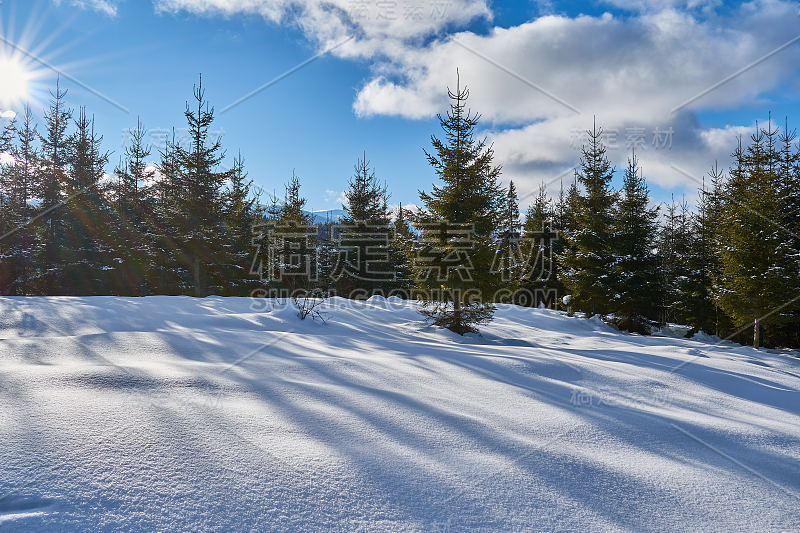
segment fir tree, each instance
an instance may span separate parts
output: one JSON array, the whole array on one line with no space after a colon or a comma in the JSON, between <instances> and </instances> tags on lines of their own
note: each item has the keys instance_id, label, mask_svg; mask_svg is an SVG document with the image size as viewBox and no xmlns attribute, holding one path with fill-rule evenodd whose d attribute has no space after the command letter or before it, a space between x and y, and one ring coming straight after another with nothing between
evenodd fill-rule
<instances>
[{"instance_id":1,"label":"fir tree","mask_svg":"<svg viewBox=\"0 0 800 533\"><path fill-rule=\"evenodd\" d=\"M273 278L279 282L279 287L292 296L301 296L313 289L318 280L318 267L316 253L316 230L312 216L305 212L307 200L300 193L300 182L293 170L292 176L285 188L285 197L280 209L277 222L271 234L272 241L267 243L269 248L275 255L276 262L273 266Z\"/></svg>"},{"instance_id":2,"label":"fir tree","mask_svg":"<svg viewBox=\"0 0 800 533\"><path fill-rule=\"evenodd\" d=\"M232 262L223 244L225 240L225 216L223 186L230 173L216 170L224 157L220 138L209 140L209 130L214 118L214 111L206 101L201 77L199 84L193 90L195 105L194 109L187 102L184 114L187 121L190 141L188 146L174 145L174 156L177 163L174 186L179 194L177 201L180 218L177 222L181 259L186 273L191 273L191 277L184 279L185 286L198 296L220 291L224 283L225 266Z\"/></svg>"},{"instance_id":3,"label":"fir tree","mask_svg":"<svg viewBox=\"0 0 800 533\"><path fill-rule=\"evenodd\" d=\"M662 287L659 278L659 262L655 250L656 246L658 209L650 206L649 191L634 153L628 161L621 197L617 206L614 222L614 251L616 256L612 269L612 279L615 284L611 304L613 308L615 323L627 331L638 332L646 334L650 332L650 326L658 315L658 305L661 300Z\"/></svg>"},{"instance_id":4,"label":"fir tree","mask_svg":"<svg viewBox=\"0 0 800 533\"><path fill-rule=\"evenodd\" d=\"M725 206L725 174L716 163L709 173L711 183L710 189L706 195L706 201L702 204L707 234L710 241L710 260L705 264L708 271L711 283L711 293L714 309L714 331L717 336L722 336L722 332L730 330L732 323L731 319L719 306L718 296L723 290L721 286L722 271L721 256L724 243L722 235L722 225Z\"/></svg>"},{"instance_id":5,"label":"fir tree","mask_svg":"<svg viewBox=\"0 0 800 533\"><path fill-rule=\"evenodd\" d=\"M5 154L11 154L13 146L12 144L16 133L16 116L9 119L8 118L6 123L0 131L0 153ZM8 163L3 162L2 164L7 165Z\"/></svg>"},{"instance_id":6,"label":"fir tree","mask_svg":"<svg viewBox=\"0 0 800 533\"><path fill-rule=\"evenodd\" d=\"M318 287L319 275L317 232L312 216L304 211L307 201L300 193L301 182L293 170L292 176L285 186L285 194L281 202L275 193L270 195L271 202L258 217L262 220L254 233L252 243L257 254L251 272L260 276L262 282L266 283L266 294L273 297L303 297Z\"/></svg>"},{"instance_id":7,"label":"fir tree","mask_svg":"<svg viewBox=\"0 0 800 533\"><path fill-rule=\"evenodd\" d=\"M99 146L103 139L94 132L94 120L87 117L85 108L81 107L74 123L76 130L69 138L67 160L69 167L67 175L66 192L70 200L64 208L65 214L64 224L67 246L64 269L64 289L71 294L104 294L108 291L105 268L112 260L105 255L109 249L111 220L104 196L98 188L109 155L101 152Z\"/></svg>"},{"instance_id":8,"label":"fir tree","mask_svg":"<svg viewBox=\"0 0 800 533\"><path fill-rule=\"evenodd\" d=\"M684 200L677 204L673 198L667 207L664 223L659 235L659 248L660 269L663 294L661 305L661 321L686 324L690 316L688 311L691 273L689 261L693 244L693 237L688 206Z\"/></svg>"},{"instance_id":9,"label":"fir tree","mask_svg":"<svg viewBox=\"0 0 800 533\"><path fill-rule=\"evenodd\" d=\"M313 217L305 211L307 200L300 192L301 184L299 178L293 170L292 176L286 184L284 200L280 207L279 216L280 223L293 223L297 224L314 225Z\"/></svg>"},{"instance_id":10,"label":"fir tree","mask_svg":"<svg viewBox=\"0 0 800 533\"><path fill-rule=\"evenodd\" d=\"M757 128L746 151L740 145L734 153L735 165L731 170L724 197L724 213L720 226L720 236L725 244L721 251L721 267L719 304L734 320L737 327L753 323L753 346L757 348L761 343L761 331L764 327L770 334L773 327L782 325L784 314L774 311L784 302L792 284L790 259L782 253L783 242L782 227L774 222L781 219L781 209L779 181L776 169L777 154L771 145L771 127L766 130Z\"/></svg>"},{"instance_id":11,"label":"fir tree","mask_svg":"<svg viewBox=\"0 0 800 533\"><path fill-rule=\"evenodd\" d=\"M342 219L342 224L356 224L360 222L365 222L370 225L383 225L388 223L390 219L388 204L389 197L386 185L379 182L375 176L375 172L365 155L354 164L354 173L348 184L348 189L344 192L345 204L342 206L346 214Z\"/></svg>"},{"instance_id":12,"label":"fir tree","mask_svg":"<svg viewBox=\"0 0 800 533\"><path fill-rule=\"evenodd\" d=\"M367 297L377 292L386 292L391 287L394 276L389 258L390 254L390 215L388 207L388 194L386 185L379 182L365 155L356 162L353 175L344 194L346 200L343 208L346 214L341 221L339 237L339 259L335 273L339 287L344 295Z\"/></svg>"},{"instance_id":13,"label":"fir tree","mask_svg":"<svg viewBox=\"0 0 800 533\"><path fill-rule=\"evenodd\" d=\"M392 223L392 239L390 247L390 260L394 274L393 290L400 293L405 298L409 298L413 279L413 260L416 242L415 236L409 222L410 213L400 203L395 217Z\"/></svg>"},{"instance_id":14,"label":"fir tree","mask_svg":"<svg viewBox=\"0 0 800 533\"><path fill-rule=\"evenodd\" d=\"M420 191L420 198L424 206L417 214L415 221L433 258L418 274L423 289L420 294L428 303L426 314L436 324L460 334L477 331L477 325L490 321L494 310L491 304L498 289L502 287L500 277L490 273L496 247L496 238L503 218L505 198L504 191L498 182L500 167L493 164L494 151L484 140L475 140L474 133L480 115L472 115L465 105L470 91L458 83L455 92L447 90L451 100L450 109L445 117L439 115L440 124L445 134L444 140L431 137L434 153L424 152L443 185L434 185L430 193Z\"/></svg>"},{"instance_id":15,"label":"fir tree","mask_svg":"<svg viewBox=\"0 0 800 533\"><path fill-rule=\"evenodd\" d=\"M146 209L142 201L149 196L148 183L152 181L155 175L154 169L148 168L146 158L150 156L152 150L145 140L148 131L142 126L141 121L137 118L137 128L130 131L129 141L125 147L124 158L115 171L118 179L115 193L117 210L124 223L138 227L144 221Z\"/></svg>"},{"instance_id":16,"label":"fir tree","mask_svg":"<svg viewBox=\"0 0 800 533\"><path fill-rule=\"evenodd\" d=\"M65 186L67 182L67 160L69 153L69 138L66 131L73 113L66 107L65 99L67 92L57 83L55 92L51 92L50 104L44 115L46 132L40 136L41 146L41 165L38 195L41 199L37 215L39 223L37 229L43 245L37 261L40 272L40 282L44 293L50 295L62 294L64 278L62 258L66 245L64 235L64 211L60 208L65 198Z\"/></svg>"},{"instance_id":17,"label":"fir tree","mask_svg":"<svg viewBox=\"0 0 800 533\"><path fill-rule=\"evenodd\" d=\"M557 251L554 246L557 239L556 224L557 218L565 214L557 215L556 210L547 194L545 185L543 182L534 201L528 208L523 227L522 257L524 258L524 271L521 285L527 301L517 303L527 303L532 306L547 305L551 302L553 296L558 294L562 287L557 279ZM562 202L564 198L562 189L560 198Z\"/></svg>"},{"instance_id":18,"label":"fir tree","mask_svg":"<svg viewBox=\"0 0 800 533\"><path fill-rule=\"evenodd\" d=\"M519 237L521 226L520 222L519 199L514 182L510 181L509 186L506 192L506 200L504 208L504 214L502 240L509 242L513 241Z\"/></svg>"},{"instance_id":19,"label":"fir tree","mask_svg":"<svg viewBox=\"0 0 800 533\"><path fill-rule=\"evenodd\" d=\"M684 307L687 321L694 329L718 335L725 320L714 299L714 280L720 276L718 256L719 244L716 238L716 222L718 218L718 196L722 180L722 174L717 166L710 170L711 190L706 190L704 179L698 201L698 208L691 218L692 243L687 258L687 278Z\"/></svg>"},{"instance_id":20,"label":"fir tree","mask_svg":"<svg viewBox=\"0 0 800 533\"><path fill-rule=\"evenodd\" d=\"M255 281L251 279L248 272L253 259L251 243L253 232L253 227L258 216L257 202L258 197L252 194L253 182L248 176L244 168L244 161L240 151L233 163L230 175L230 184L225 196L226 206L226 222L231 242L231 255L233 262L230 269L230 283L234 294L243 296L249 294L255 286Z\"/></svg>"},{"instance_id":21,"label":"fir tree","mask_svg":"<svg viewBox=\"0 0 800 533\"><path fill-rule=\"evenodd\" d=\"M18 206L15 197L13 150L12 142L15 134L15 119L10 119L0 132L0 258L10 258L13 254L12 250L14 246L12 240L17 216ZM14 294L16 276L14 260L2 260L0 264L0 294Z\"/></svg>"},{"instance_id":22,"label":"fir tree","mask_svg":"<svg viewBox=\"0 0 800 533\"><path fill-rule=\"evenodd\" d=\"M500 276L506 287L508 293L513 295L520 283L525 267L520 246L520 233L521 229L519 207L519 200L514 183L510 181L505 197L498 243L492 267L492 273Z\"/></svg>"},{"instance_id":23,"label":"fir tree","mask_svg":"<svg viewBox=\"0 0 800 533\"><path fill-rule=\"evenodd\" d=\"M577 228L577 222L576 215L581 197L577 186L578 178L578 172L575 168L572 182L565 193L562 180L555 211L556 227L558 234L553 244L555 276L560 292L567 292L563 282L565 275L564 261L570 248L570 242L567 238L568 234L573 234ZM560 300L568 312L573 312L573 307L567 304L565 298L571 298L571 295L566 295Z\"/></svg>"},{"instance_id":24,"label":"fir tree","mask_svg":"<svg viewBox=\"0 0 800 533\"><path fill-rule=\"evenodd\" d=\"M4 240L8 248L10 272L10 294L28 295L32 288L29 281L35 274L35 261L37 249L37 242L33 227L29 223L35 209L31 204L38 187L39 155L36 144L38 136L30 108L26 107L21 120L14 128L15 138L10 147L13 159L8 170L11 181L11 203L14 207L11 216L9 231L13 231Z\"/></svg>"},{"instance_id":25,"label":"fir tree","mask_svg":"<svg viewBox=\"0 0 800 533\"><path fill-rule=\"evenodd\" d=\"M325 213L325 222L317 224L317 252L316 256L317 264L318 279L317 287L325 294L330 294L336 291L336 281L339 265L340 256L337 243L340 229L338 221L332 218L330 210Z\"/></svg>"},{"instance_id":26,"label":"fir tree","mask_svg":"<svg viewBox=\"0 0 800 533\"><path fill-rule=\"evenodd\" d=\"M155 169L148 168L146 159L151 155L151 149L145 140L147 132L138 118L136 129L132 130L124 151L123 159L115 170L117 181L115 189L115 202L118 228L117 235L118 241L123 244L117 252L121 260L113 282L117 293L123 294L142 295L149 294L152 290L152 276L154 268L152 258L157 248L155 218L157 202L151 183L155 176Z\"/></svg>"},{"instance_id":27,"label":"fir tree","mask_svg":"<svg viewBox=\"0 0 800 533\"><path fill-rule=\"evenodd\" d=\"M781 202L781 225L785 228L784 239L780 252L794 261L788 261L789 275L794 281L791 285L792 293L796 294L800 293L800 142L794 142L798 139L796 130L790 130L787 118L782 132L779 139L780 151L778 155L778 163L779 183ZM795 346L800 345L800 302L796 302L784 311L785 319L785 344Z\"/></svg>"},{"instance_id":28,"label":"fir tree","mask_svg":"<svg viewBox=\"0 0 800 533\"><path fill-rule=\"evenodd\" d=\"M157 168L158 176L152 188L153 202L152 238L150 240L152 258L148 267L148 285L152 291L162 294L181 294L187 292L187 257L181 253L183 244L178 236L184 220L181 210L184 204L183 196L184 192L180 179L180 166L177 154L177 145L174 128L171 137L165 140L164 147L159 150L160 161Z\"/></svg>"},{"instance_id":29,"label":"fir tree","mask_svg":"<svg viewBox=\"0 0 800 533\"><path fill-rule=\"evenodd\" d=\"M604 314L611 311L610 303L615 283L611 273L614 261L613 250L613 211L617 196L611 187L613 170L606 155L606 149L602 142L603 129L595 127L587 132L589 145L584 145L580 169L577 176L585 194L572 194L570 200L574 202L572 227L565 233L568 243L562 262L562 281L571 295L571 306L584 311L589 316L599 313Z\"/></svg>"}]
</instances>

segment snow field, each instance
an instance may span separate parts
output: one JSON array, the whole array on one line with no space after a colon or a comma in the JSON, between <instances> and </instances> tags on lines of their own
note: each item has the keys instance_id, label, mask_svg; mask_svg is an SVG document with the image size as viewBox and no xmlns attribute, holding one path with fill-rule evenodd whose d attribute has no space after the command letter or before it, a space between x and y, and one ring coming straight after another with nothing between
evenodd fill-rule
<instances>
[{"instance_id":1,"label":"snow field","mask_svg":"<svg viewBox=\"0 0 800 533\"><path fill-rule=\"evenodd\" d=\"M797 530L800 524L800 361L793 356L692 340L622 334L595 320L571 318L554 311L502 305L481 336L460 336L427 326L413 304L375 298L366 303L331 299L325 323L299 320L291 307L272 302L267 310L244 297L52 298L0 298L0 531L76 530L269 530L460 531L464 530L739 531Z\"/></svg>"}]
</instances>

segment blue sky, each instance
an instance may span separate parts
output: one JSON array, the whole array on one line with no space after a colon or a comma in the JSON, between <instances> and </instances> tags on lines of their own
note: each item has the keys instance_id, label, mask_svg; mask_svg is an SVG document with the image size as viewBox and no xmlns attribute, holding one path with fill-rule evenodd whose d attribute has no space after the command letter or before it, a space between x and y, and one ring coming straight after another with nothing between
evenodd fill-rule
<instances>
[{"instance_id":1,"label":"blue sky","mask_svg":"<svg viewBox=\"0 0 800 533\"><path fill-rule=\"evenodd\" d=\"M485 2L481 0L447 0L442 2L337 0L157 0L5 1L0 6L3 38L33 53L38 60L16 51L26 69L37 72L31 83L33 111L40 112L57 73L38 62L42 59L75 80L62 78L72 107L83 105L93 114L116 163L126 134L139 115L154 139L173 126L184 127L183 107L201 71L208 97L218 112L216 126L230 155L241 149L252 178L267 191L279 191L294 168L301 177L311 208L336 208L356 158L365 150L380 178L388 182L394 203L416 204L418 188L429 189L434 178L421 150L439 129L433 114L445 106L445 84L454 82L456 65L473 91L471 102L484 116L484 132L494 143L506 179L514 179L523 194L531 194L542 180L554 187L578 160L578 130L591 126L593 115L610 130L611 158L621 166L631 144L639 143L641 160L657 201L667 199L673 192L693 198L694 181L717 158L725 165L735 137L772 112L800 119L800 85L797 74L800 42L774 52L800 32L797 4L770 0L731 4L712 2L627 2L622 9L613 2ZM219 113L227 105L318 53L336 45L340 46L232 109ZM768 58L676 112L670 110L769 53ZM123 111L80 84L122 105ZM4 104L19 111L21 100Z\"/></svg>"}]
</instances>

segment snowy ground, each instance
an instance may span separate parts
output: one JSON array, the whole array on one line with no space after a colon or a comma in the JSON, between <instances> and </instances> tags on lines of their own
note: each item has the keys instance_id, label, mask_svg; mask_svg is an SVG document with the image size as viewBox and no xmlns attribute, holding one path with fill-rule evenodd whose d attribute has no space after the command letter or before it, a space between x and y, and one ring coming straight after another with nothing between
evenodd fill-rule
<instances>
[{"instance_id":1,"label":"snowy ground","mask_svg":"<svg viewBox=\"0 0 800 533\"><path fill-rule=\"evenodd\" d=\"M292 309L253 310L249 299L153 297L149 298L0 298L0 530L421 530L738 530L800 530L800 360L787 355L760 353L744 347L620 334L598 322L568 317L552 311L502 306L482 337L461 337L425 326L415 309L378 301L347 308L337 299L325 325L297 319Z\"/></svg>"}]
</instances>

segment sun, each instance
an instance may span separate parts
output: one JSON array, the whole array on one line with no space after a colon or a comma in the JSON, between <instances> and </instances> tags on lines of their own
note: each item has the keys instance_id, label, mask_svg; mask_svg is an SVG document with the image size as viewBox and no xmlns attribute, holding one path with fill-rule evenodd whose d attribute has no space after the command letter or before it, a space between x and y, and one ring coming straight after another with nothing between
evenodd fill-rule
<instances>
[{"instance_id":1,"label":"sun","mask_svg":"<svg viewBox=\"0 0 800 533\"><path fill-rule=\"evenodd\" d=\"M28 99L30 74L19 61L13 58L4 57L0 57L0 102L8 105Z\"/></svg>"}]
</instances>

